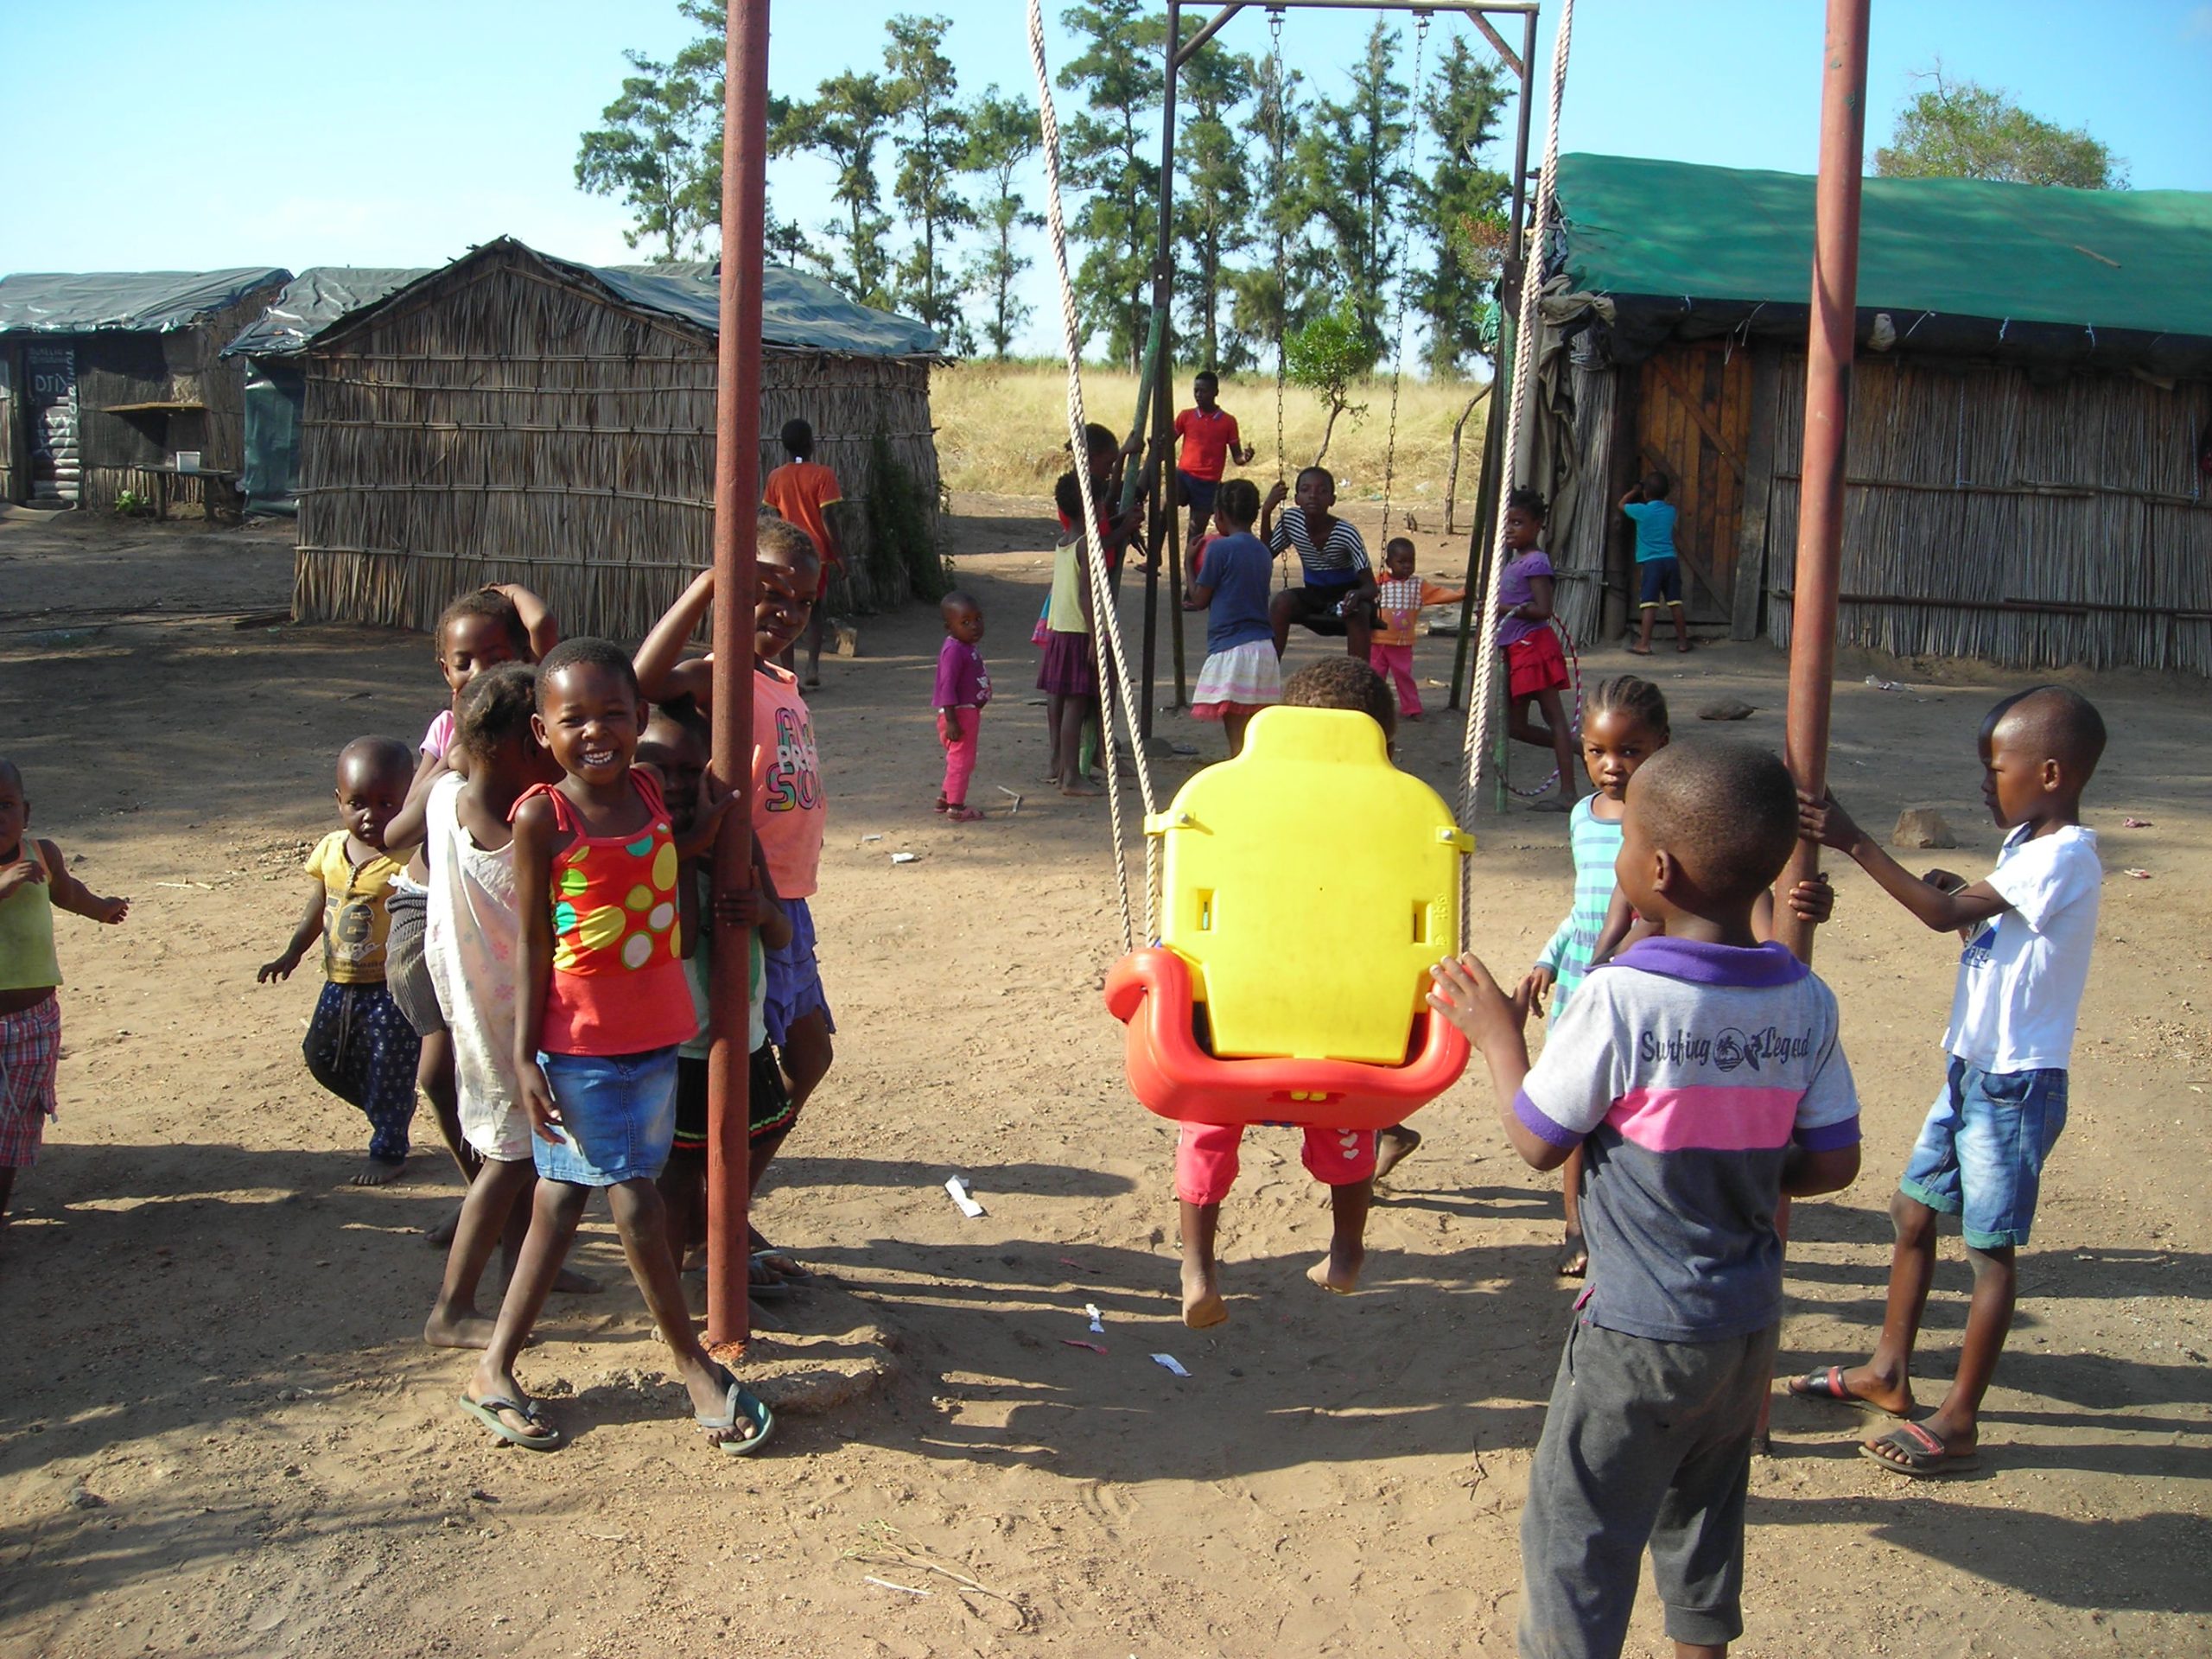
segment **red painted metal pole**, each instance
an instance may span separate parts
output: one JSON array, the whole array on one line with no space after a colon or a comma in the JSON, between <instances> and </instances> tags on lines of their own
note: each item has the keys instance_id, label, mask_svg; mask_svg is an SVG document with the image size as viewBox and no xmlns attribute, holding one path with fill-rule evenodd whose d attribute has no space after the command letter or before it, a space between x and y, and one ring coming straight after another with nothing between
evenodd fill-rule
<instances>
[{"instance_id":1,"label":"red painted metal pole","mask_svg":"<svg viewBox=\"0 0 2212 1659\"><path fill-rule=\"evenodd\" d=\"M713 548L715 570L711 773L718 785L737 795L715 848L714 883L719 892L752 884L753 620L754 613L757 505L760 499L760 397L769 0L732 0L728 7ZM715 938L710 1019L709 1186L708 1344L720 1357L734 1357L749 1338L747 1294L749 935L731 929Z\"/></svg>"},{"instance_id":2,"label":"red painted metal pole","mask_svg":"<svg viewBox=\"0 0 2212 1659\"><path fill-rule=\"evenodd\" d=\"M1800 505L1794 587L1785 756L1799 787L1816 796L1824 791L1834 659L1851 369L1853 353L1864 137L1869 0L1827 0ZM1801 960L1810 961L1813 930L1777 903L1777 935ZM1819 872L1819 847L1802 841L1782 877L1781 893Z\"/></svg>"},{"instance_id":3,"label":"red painted metal pole","mask_svg":"<svg viewBox=\"0 0 2212 1659\"><path fill-rule=\"evenodd\" d=\"M1799 787L1816 796L1824 791L1835 644L1851 368L1853 356L1864 135L1869 0L1827 0L1801 492L1785 744L1786 762ZM1802 962L1811 959L1814 932L1778 897L1819 873L1819 844L1801 840L1781 878L1774 915L1777 935ZM1762 1450L1770 1446L1770 1389L1763 1398L1755 1436ZM1785 1195L1777 1206L1776 1229L1786 1245L1792 1206Z\"/></svg>"}]
</instances>

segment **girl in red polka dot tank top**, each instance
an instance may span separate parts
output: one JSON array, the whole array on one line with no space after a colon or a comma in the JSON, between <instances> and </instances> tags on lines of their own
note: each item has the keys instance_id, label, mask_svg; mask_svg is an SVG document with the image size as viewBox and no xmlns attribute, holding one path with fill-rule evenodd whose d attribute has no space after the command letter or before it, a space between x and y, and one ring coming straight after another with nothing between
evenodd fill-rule
<instances>
[{"instance_id":1,"label":"girl in red polka dot tank top","mask_svg":"<svg viewBox=\"0 0 2212 1659\"><path fill-rule=\"evenodd\" d=\"M557 785L533 787L512 810L516 902L522 925L515 962L515 1068L519 1101L531 1122L538 1184L530 1227L491 1338L461 1404L501 1439L543 1450L559 1445L560 1433L522 1391L512 1369L563 1262L592 1189L604 1189L630 1265L690 1394L698 1429L721 1452L750 1452L764 1442L772 1422L766 1408L700 1347L683 1297L656 1179L667 1161L674 1128L677 1047L697 1026L683 964L677 881L683 860L713 840L727 800L699 812L683 845L676 840L657 779L632 766L643 722L639 686L627 654L604 640L573 639L550 652L538 671L534 734L566 774Z\"/></svg>"}]
</instances>

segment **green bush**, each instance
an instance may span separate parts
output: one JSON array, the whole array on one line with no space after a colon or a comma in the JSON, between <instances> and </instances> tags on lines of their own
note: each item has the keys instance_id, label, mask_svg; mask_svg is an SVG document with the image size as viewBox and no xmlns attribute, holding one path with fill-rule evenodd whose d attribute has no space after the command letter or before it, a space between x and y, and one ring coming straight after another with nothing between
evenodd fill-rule
<instances>
[{"instance_id":1,"label":"green bush","mask_svg":"<svg viewBox=\"0 0 2212 1659\"><path fill-rule=\"evenodd\" d=\"M936 538L933 504L914 474L894 457L887 437L879 430L871 440L871 482L865 499L871 539L870 561L886 576L903 571L906 586L917 598L934 603L950 589L951 579Z\"/></svg>"}]
</instances>

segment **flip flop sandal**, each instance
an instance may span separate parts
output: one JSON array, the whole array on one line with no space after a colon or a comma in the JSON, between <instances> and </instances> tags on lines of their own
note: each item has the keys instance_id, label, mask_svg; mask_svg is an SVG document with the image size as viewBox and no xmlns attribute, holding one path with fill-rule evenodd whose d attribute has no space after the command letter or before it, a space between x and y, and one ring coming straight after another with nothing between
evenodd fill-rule
<instances>
[{"instance_id":1,"label":"flip flop sandal","mask_svg":"<svg viewBox=\"0 0 2212 1659\"><path fill-rule=\"evenodd\" d=\"M755 1433L748 1439L723 1439L715 1441L715 1450L729 1456L747 1456L757 1452L771 1438L776 1421L768 1406L744 1389L725 1369L717 1368L727 1383L722 1415L715 1418L695 1413L695 1422L702 1433L709 1435L725 1434L743 1421L752 1423Z\"/></svg>"},{"instance_id":2,"label":"flip flop sandal","mask_svg":"<svg viewBox=\"0 0 2212 1659\"><path fill-rule=\"evenodd\" d=\"M559 1430L546 1421L536 1400L518 1401L505 1395L493 1395L480 1401L464 1395L459 1397L460 1407L503 1441L535 1451L552 1451L563 1442ZM542 1431L535 1436L515 1429L502 1419L501 1412L513 1412Z\"/></svg>"},{"instance_id":3,"label":"flip flop sandal","mask_svg":"<svg viewBox=\"0 0 2212 1659\"><path fill-rule=\"evenodd\" d=\"M1842 1381L1843 1371L1840 1366L1831 1365L1824 1370L1812 1372L1802 1377L1791 1379L1786 1385L1787 1392L1793 1397L1821 1401L1847 1406L1872 1414L1896 1417L1900 1414L1872 1401L1849 1393Z\"/></svg>"},{"instance_id":4,"label":"flip flop sandal","mask_svg":"<svg viewBox=\"0 0 2212 1659\"><path fill-rule=\"evenodd\" d=\"M1915 1478L1936 1478L1974 1471L1980 1465L1978 1449L1953 1456L1946 1451L1941 1440L1916 1422L1906 1422L1875 1440L1860 1445L1858 1454L1891 1472ZM1875 1449L1885 1446L1899 1454L1893 1459Z\"/></svg>"},{"instance_id":5,"label":"flip flop sandal","mask_svg":"<svg viewBox=\"0 0 2212 1659\"><path fill-rule=\"evenodd\" d=\"M793 1284L812 1277L788 1253L777 1247L768 1247L750 1252L749 1266L765 1270L778 1282Z\"/></svg>"}]
</instances>

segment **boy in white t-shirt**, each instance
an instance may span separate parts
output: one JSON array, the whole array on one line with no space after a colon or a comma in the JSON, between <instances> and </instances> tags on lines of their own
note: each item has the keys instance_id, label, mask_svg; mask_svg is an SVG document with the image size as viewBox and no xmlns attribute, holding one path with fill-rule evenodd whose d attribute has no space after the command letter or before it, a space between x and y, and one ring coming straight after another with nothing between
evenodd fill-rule
<instances>
[{"instance_id":1,"label":"boy in white t-shirt","mask_svg":"<svg viewBox=\"0 0 2212 1659\"><path fill-rule=\"evenodd\" d=\"M1946 1039L1948 1077L1914 1147L1891 1209L1897 1232L1883 1331L1871 1360L1856 1369L1831 1366L1789 1382L1792 1395L1850 1403L1907 1419L1914 1408L1908 1369L1934 1270L1936 1213L1958 1214L1976 1278L1958 1369L1948 1393L1934 1413L1866 1441L1860 1454L1900 1474L1928 1477L1971 1469L1978 1460L1978 1414L2011 1324L2017 1288L2015 1252L2029 1240L2043 1166L2065 1124L2069 1057L2090 959L2102 876L2094 834L2079 823L2081 798L2106 745L2106 729L2097 709L2075 691L2044 685L1997 703L1980 731L1984 799L2007 835L1992 874L1974 885L1942 869L1915 879L1832 802L1802 804L1802 833L1847 854L1932 930L1956 929L1965 940Z\"/></svg>"}]
</instances>

